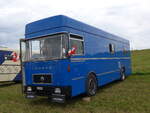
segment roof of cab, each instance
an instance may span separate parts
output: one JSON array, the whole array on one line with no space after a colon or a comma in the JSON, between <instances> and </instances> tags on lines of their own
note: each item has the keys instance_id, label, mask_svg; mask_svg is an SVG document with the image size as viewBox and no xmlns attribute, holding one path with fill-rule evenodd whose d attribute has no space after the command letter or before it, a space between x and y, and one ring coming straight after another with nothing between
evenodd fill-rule
<instances>
[{"instance_id":1,"label":"roof of cab","mask_svg":"<svg viewBox=\"0 0 150 113\"><path fill-rule=\"evenodd\" d=\"M43 31L53 29L62 27L66 27L74 29L88 33L95 35L98 35L102 37L111 39L121 41L126 43L130 42L129 41L120 37L104 31L95 27L92 26L79 21L73 19L69 17L62 15L59 15L55 16L43 19L27 24L26 27L25 34L26 36L32 34Z\"/></svg>"}]
</instances>

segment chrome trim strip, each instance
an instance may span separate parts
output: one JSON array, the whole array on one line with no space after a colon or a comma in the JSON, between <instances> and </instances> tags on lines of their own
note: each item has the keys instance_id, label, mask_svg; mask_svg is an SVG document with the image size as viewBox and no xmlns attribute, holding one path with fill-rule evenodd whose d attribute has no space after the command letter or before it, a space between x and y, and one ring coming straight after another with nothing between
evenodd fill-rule
<instances>
[{"instance_id":1,"label":"chrome trim strip","mask_svg":"<svg viewBox=\"0 0 150 113\"><path fill-rule=\"evenodd\" d=\"M95 75L99 76L112 73L119 71L120 71L118 68L117 70L106 72L100 73Z\"/></svg>"},{"instance_id":2,"label":"chrome trim strip","mask_svg":"<svg viewBox=\"0 0 150 113\"><path fill-rule=\"evenodd\" d=\"M71 80L79 80L85 78L84 76L79 76L81 77L76 77Z\"/></svg>"},{"instance_id":3,"label":"chrome trim strip","mask_svg":"<svg viewBox=\"0 0 150 113\"><path fill-rule=\"evenodd\" d=\"M85 60L71 60L71 62L85 62Z\"/></svg>"},{"instance_id":4,"label":"chrome trim strip","mask_svg":"<svg viewBox=\"0 0 150 113\"><path fill-rule=\"evenodd\" d=\"M118 68L117 70L106 72L100 73L95 75L99 76L112 73L120 71ZM79 76L81 77L76 77L71 80L79 80L85 78L84 76Z\"/></svg>"},{"instance_id":5,"label":"chrome trim strip","mask_svg":"<svg viewBox=\"0 0 150 113\"><path fill-rule=\"evenodd\" d=\"M77 61L82 60L100 60L98 59L103 60L110 59L108 60L115 59L130 59L130 57L114 57L112 58L71 58L71 60L79 60Z\"/></svg>"}]
</instances>

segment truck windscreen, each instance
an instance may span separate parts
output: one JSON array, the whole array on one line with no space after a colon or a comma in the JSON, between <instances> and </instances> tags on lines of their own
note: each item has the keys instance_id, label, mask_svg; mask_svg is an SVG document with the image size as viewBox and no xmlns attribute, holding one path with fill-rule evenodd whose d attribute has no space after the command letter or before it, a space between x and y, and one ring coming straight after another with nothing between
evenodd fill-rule
<instances>
[{"instance_id":1,"label":"truck windscreen","mask_svg":"<svg viewBox=\"0 0 150 113\"><path fill-rule=\"evenodd\" d=\"M65 58L66 56L66 54L68 46L67 35L65 34L60 34L58 35L48 36L35 39L29 40L25 42L24 50L23 51L22 49L22 53L23 59L21 60L26 61L45 60L58 59ZM23 47L21 48L23 49Z\"/></svg>"}]
</instances>

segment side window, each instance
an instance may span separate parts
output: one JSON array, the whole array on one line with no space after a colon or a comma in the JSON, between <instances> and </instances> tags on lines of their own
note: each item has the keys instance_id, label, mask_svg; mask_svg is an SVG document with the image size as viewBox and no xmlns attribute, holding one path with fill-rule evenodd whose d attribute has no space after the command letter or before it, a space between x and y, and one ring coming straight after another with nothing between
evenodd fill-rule
<instances>
[{"instance_id":1,"label":"side window","mask_svg":"<svg viewBox=\"0 0 150 113\"><path fill-rule=\"evenodd\" d=\"M78 36L74 35L70 35L70 51L74 46L76 49L75 55L83 55L84 53L83 39L83 37Z\"/></svg>"},{"instance_id":2,"label":"side window","mask_svg":"<svg viewBox=\"0 0 150 113\"><path fill-rule=\"evenodd\" d=\"M116 53L115 52L115 45L113 44L109 44L109 52L112 54Z\"/></svg>"}]
</instances>

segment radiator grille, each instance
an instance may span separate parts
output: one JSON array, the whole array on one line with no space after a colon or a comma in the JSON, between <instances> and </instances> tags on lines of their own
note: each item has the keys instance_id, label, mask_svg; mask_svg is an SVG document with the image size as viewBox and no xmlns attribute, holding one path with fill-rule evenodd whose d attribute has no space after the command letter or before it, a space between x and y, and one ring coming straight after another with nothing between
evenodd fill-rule
<instances>
[{"instance_id":1,"label":"radiator grille","mask_svg":"<svg viewBox=\"0 0 150 113\"><path fill-rule=\"evenodd\" d=\"M33 75L33 82L36 83L41 83L39 84L46 83L51 83L51 75L37 74L39 75Z\"/></svg>"}]
</instances>

